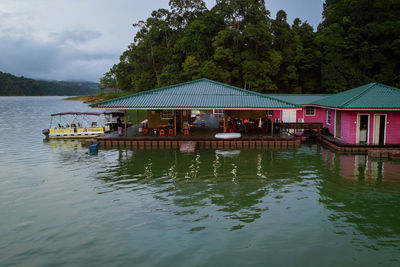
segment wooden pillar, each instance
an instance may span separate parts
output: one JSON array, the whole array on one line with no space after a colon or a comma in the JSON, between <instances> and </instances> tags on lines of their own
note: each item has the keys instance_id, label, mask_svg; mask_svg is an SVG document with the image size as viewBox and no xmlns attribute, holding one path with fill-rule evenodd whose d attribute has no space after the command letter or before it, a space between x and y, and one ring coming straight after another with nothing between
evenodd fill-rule
<instances>
[{"instance_id":1,"label":"wooden pillar","mask_svg":"<svg viewBox=\"0 0 400 267\"><path fill-rule=\"evenodd\" d=\"M184 111L180 110L180 127L182 134L183 132L183 112Z\"/></svg>"},{"instance_id":2,"label":"wooden pillar","mask_svg":"<svg viewBox=\"0 0 400 267\"><path fill-rule=\"evenodd\" d=\"M140 123L139 118L139 111L138 109L136 113L137 117L137 124L139 124Z\"/></svg>"},{"instance_id":3,"label":"wooden pillar","mask_svg":"<svg viewBox=\"0 0 400 267\"><path fill-rule=\"evenodd\" d=\"M177 127L175 126L177 126L176 117L176 112L178 111L174 110L174 136L176 136L176 131Z\"/></svg>"},{"instance_id":4,"label":"wooden pillar","mask_svg":"<svg viewBox=\"0 0 400 267\"><path fill-rule=\"evenodd\" d=\"M273 118L272 116L271 123L271 137L273 136L273 132L274 128L273 130L274 126Z\"/></svg>"},{"instance_id":5,"label":"wooden pillar","mask_svg":"<svg viewBox=\"0 0 400 267\"><path fill-rule=\"evenodd\" d=\"M126 138L127 136L127 112L125 109L124 114L124 121L125 131L124 134Z\"/></svg>"},{"instance_id":6,"label":"wooden pillar","mask_svg":"<svg viewBox=\"0 0 400 267\"><path fill-rule=\"evenodd\" d=\"M223 132L225 133L227 128L226 125L226 112L224 109L223 114Z\"/></svg>"}]
</instances>

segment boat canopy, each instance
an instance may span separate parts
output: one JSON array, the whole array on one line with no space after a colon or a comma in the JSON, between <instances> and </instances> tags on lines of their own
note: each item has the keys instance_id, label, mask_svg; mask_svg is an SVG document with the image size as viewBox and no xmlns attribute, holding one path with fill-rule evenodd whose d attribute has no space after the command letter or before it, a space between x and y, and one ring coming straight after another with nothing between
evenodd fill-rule
<instances>
[{"instance_id":1,"label":"boat canopy","mask_svg":"<svg viewBox=\"0 0 400 267\"><path fill-rule=\"evenodd\" d=\"M51 114L51 116L55 116L70 115L88 115L99 116L103 113L97 112L62 112L64 113L59 113Z\"/></svg>"}]
</instances>

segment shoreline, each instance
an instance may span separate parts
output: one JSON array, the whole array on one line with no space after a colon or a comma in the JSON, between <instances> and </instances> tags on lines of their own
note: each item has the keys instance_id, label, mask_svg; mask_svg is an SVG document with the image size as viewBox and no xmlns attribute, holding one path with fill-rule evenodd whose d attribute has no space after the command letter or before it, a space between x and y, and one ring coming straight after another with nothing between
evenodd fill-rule
<instances>
[{"instance_id":1,"label":"shoreline","mask_svg":"<svg viewBox=\"0 0 400 267\"><path fill-rule=\"evenodd\" d=\"M87 96L77 96L64 98L63 100L76 101L80 101L86 104L91 104L99 102L106 100L105 98L94 95L91 95Z\"/></svg>"},{"instance_id":2,"label":"shoreline","mask_svg":"<svg viewBox=\"0 0 400 267\"><path fill-rule=\"evenodd\" d=\"M91 95L85 95L69 97L64 98L64 100L79 101L81 101L86 104L92 104L120 97L130 94L125 92L123 93L103 93Z\"/></svg>"}]
</instances>

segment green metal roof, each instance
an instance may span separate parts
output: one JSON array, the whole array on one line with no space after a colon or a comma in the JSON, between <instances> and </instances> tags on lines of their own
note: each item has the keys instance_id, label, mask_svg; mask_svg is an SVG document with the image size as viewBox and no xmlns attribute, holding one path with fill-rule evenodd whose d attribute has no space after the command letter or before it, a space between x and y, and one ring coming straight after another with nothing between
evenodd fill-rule
<instances>
[{"instance_id":1,"label":"green metal roof","mask_svg":"<svg viewBox=\"0 0 400 267\"><path fill-rule=\"evenodd\" d=\"M272 97L206 79L201 79L193 81L142 92L118 98L105 101L90 105L91 107L96 108L129 109L198 109L252 109L285 108L297 108L301 106L282 100L276 99Z\"/></svg>"},{"instance_id":2,"label":"green metal roof","mask_svg":"<svg viewBox=\"0 0 400 267\"><path fill-rule=\"evenodd\" d=\"M400 108L400 89L388 86L378 83L371 83L366 85L349 90L336 94L327 97L313 102L311 104L323 106L342 108L376 108L380 109L385 108Z\"/></svg>"},{"instance_id":3,"label":"green metal roof","mask_svg":"<svg viewBox=\"0 0 400 267\"><path fill-rule=\"evenodd\" d=\"M285 101L300 105L306 105L318 100L328 97L331 94L267 94L267 96L268 96Z\"/></svg>"}]
</instances>

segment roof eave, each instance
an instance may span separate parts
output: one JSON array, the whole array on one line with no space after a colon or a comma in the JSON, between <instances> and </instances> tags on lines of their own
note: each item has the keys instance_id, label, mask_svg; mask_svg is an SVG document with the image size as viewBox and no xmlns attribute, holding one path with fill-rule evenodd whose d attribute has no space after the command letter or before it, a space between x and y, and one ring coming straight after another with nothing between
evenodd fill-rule
<instances>
[{"instance_id":1,"label":"roof eave","mask_svg":"<svg viewBox=\"0 0 400 267\"><path fill-rule=\"evenodd\" d=\"M103 109L107 109L128 110L211 110L215 109L232 110L274 110L291 109L300 110L303 108L301 107L125 107L121 106L103 107L94 106L92 108Z\"/></svg>"},{"instance_id":2,"label":"roof eave","mask_svg":"<svg viewBox=\"0 0 400 267\"><path fill-rule=\"evenodd\" d=\"M306 106L312 106L320 108L330 109L339 110L349 110L347 111L356 110L364 110L362 111L369 110L383 110L396 111L400 111L400 107L362 107L338 107L328 106L313 104L309 104Z\"/></svg>"}]
</instances>

